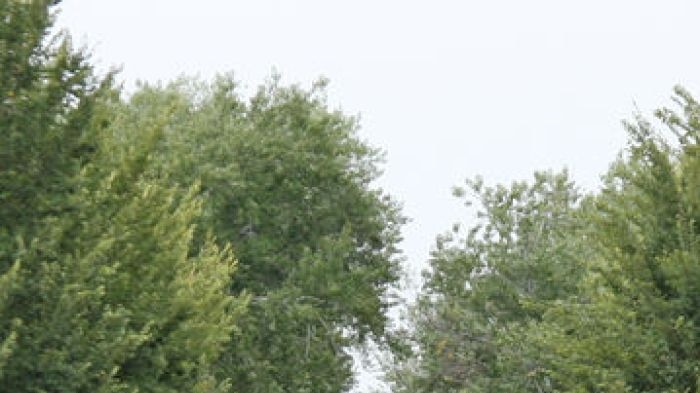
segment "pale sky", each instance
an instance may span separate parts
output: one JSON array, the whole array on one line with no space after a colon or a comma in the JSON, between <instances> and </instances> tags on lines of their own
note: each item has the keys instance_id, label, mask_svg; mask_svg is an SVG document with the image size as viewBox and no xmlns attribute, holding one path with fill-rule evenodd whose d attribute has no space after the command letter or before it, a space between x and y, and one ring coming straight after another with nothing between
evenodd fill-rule
<instances>
[{"instance_id":1,"label":"pale sky","mask_svg":"<svg viewBox=\"0 0 700 393\"><path fill-rule=\"evenodd\" d=\"M659 106L670 104L671 88L680 83L700 96L700 1L595 0L581 1L552 0L432 1L355 0L351 1L316 0L196 1L162 0L64 0L58 25L67 28L77 43L88 45L100 67L122 66L121 78L130 89L136 80L168 81L183 73L208 78L217 73L233 71L236 78L251 90L277 69L285 82L307 85L321 75L330 78L329 99L333 107L361 117L361 137L388 152L385 173L379 184L404 204L404 212L413 220L404 230L407 267L414 276L423 266L436 236L470 215L451 195L451 186L463 184L463 179L480 174L490 183L528 178L534 170L567 167L578 184L591 190L626 140L620 121L631 118L637 107L646 115Z\"/></svg>"}]
</instances>

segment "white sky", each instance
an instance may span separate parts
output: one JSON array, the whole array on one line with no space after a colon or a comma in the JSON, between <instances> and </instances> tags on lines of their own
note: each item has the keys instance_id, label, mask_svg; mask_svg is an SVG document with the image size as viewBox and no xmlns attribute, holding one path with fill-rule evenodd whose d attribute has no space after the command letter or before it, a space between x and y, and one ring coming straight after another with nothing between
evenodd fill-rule
<instances>
[{"instance_id":1,"label":"white sky","mask_svg":"<svg viewBox=\"0 0 700 393\"><path fill-rule=\"evenodd\" d=\"M700 96L700 2L674 0L496 1L285 0L228 1L130 0L64 0L58 26L67 27L76 40L92 49L100 66L123 65L122 78L130 88L136 80L169 80L183 73L208 78L218 72L234 71L237 79L252 89L277 68L285 81L306 84L322 75L331 79L329 97L332 105L362 117L362 137L388 152L382 186L405 204L405 213L414 220L406 227L403 247L413 273L423 267L435 237L454 222L468 217L460 202L451 197L450 187L462 184L464 179L481 173L489 183L526 178L536 169L568 167L576 181L590 189L626 140L619 121L632 116L636 105L645 114L661 105L670 104L671 86L680 83Z\"/></svg>"}]
</instances>

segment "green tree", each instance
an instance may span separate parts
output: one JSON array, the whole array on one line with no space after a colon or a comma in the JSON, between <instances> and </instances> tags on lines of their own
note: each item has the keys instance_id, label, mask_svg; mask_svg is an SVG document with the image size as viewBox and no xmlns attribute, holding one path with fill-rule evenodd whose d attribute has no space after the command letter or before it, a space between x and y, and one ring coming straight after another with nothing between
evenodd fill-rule
<instances>
[{"instance_id":1,"label":"green tree","mask_svg":"<svg viewBox=\"0 0 700 393\"><path fill-rule=\"evenodd\" d=\"M201 199L196 185L191 183L186 194L144 175L155 148L163 137L162 122L155 116L150 127L141 130L139 143L125 144L106 128L117 102L107 83L98 82L82 54L74 52L66 40L57 43L45 34L51 24L51 1L1 1L0 6L1 83L0 130L0 220L0 385L5 392L226 392L229 382L216 376L215 365L231 334L233 323L245 303L228 294L233 263L229 248L216 246L212 238L193 244L194 225L201 215Z\"/></svg>"},{"instance_id":2,"label":"green tree","mask_svg":"<svg viewBox=\"0 0 700 393\"><path fill-rule=\"evenodd\" d=\"M676 100L681 106L682 114L665 109L657 113L678 138L672 142L653 129L650 123L641 118L627 125L630 137L628 148L606 175L603 190L597 198L592 217L596 230L590 241L596 257L590 262L582 296L549 311L545 318L547 325L536 344L548 354L546 372L551 373L554 391L651 392L695 392L700 389L699 330L700 279L698 218L700 167L698 152L700 106L684 89L676 88Z\"/></svg>"},{"instance_id":3,"label":"green tree","mask_svg":"<svg viewBox=\"0 0 700 393\"><path fill-rule=\"evenodd\" d=\"M80 161L87 158L90 148L84 134L91 119L96 98L100 92L100 82L93 74L82 52L73 50L69 39L64 34L52 37L47 34L53 20L48 1L25 1L3 0L0 4L0 87L0 187L0 270L6 270L13 259L17 237L31 237L35 226L40 224L41 219L67 209L65 197L70 192L72 179L79 169Z\"/></svg>"},{"instance_id":4,"label":"green tree","mask_svg":"<svg viewBox=\"0 0 700 393\"><path fill-rule=\"evenodd\" d=\"M485 224L472 229L460 242L440 240L433 257L425 293L416 308L416 342L421 352L396 373L398 388L413 392L451 391L488 392L530 391L535 392L626 392L667 393L696 392L700 390L699 329L700 276L698 219L700 168L700 105L684 89L676 88L676 101L681 107L680 114L664 108L656 113L676 138L666 138L641 117L626 125L629 135L629 145L606 173L601 191L577 204L566 187L542 188L541 184L564 184L537 177L532 188L517 185L483 190L478 182L472 186L484 207L481 217Z\"/></svg>"},{"instance_id":5,"label":"green tree","mask_svg":"<svg viewBox=\"0 0 700 393\"><path fill-rule=\"evenodd\" d=\"M574 234L584 233L577 216L581 196L565 173L538 172L532 183L516 182L509 186L486 187L480 179L467 182L468 190L478 203L477 223L463 232L457 225L452 233L440 236L433 252L423 291L412 313L414 328L413 339L419 350L417 357L405 361L394 377L400 392L505 392L535 390L527 377L538 365L528 356L520 341L514 339L529 323L537 323L550 303L573 294L582 271L579 257L586 251ZM467 196L465 189L456 189L457 196Z\"/></svg>"},{"instance_id":6,"label":"green tree","mask_svg":"<svg viewBox=\"0 0 700 393\"><path fill-rule=\"evenodd\" d=\"M22 286L10 290L3 308L3 319L10 330L8 359L3 370L1 383L12 391L113 392L141 391L155 392L226 391L227 383L214 377L213 367L230 336L233 322L242 305L227 294L233 261L228 250L219 250L211 241L197 251L191 248L194 220L199 213L199 200L193 195L183 197L173 190L139 179L137 167L141 165L141 153L129 150L129 158L107 176L87 176L76 197L80 199L79 213L46 220L48 229L23 250L16 263L20 272L10 271Z\"/></svg>"},{"instance_id":7,"label":"green tree","mask_svg":"<svg viewBox=\"0 0 700 393\"><path fill-rule=\"evenodd\" d=\"M135 131L123 138L140 138L138 131L150 122L154 113L170 112L165 134L152 168L152 176L184 189L195 179L201 179L204 211L199 227L211 229L218 240L233 244L240 267L233 279L232 292L252 295L251 305L220 364L224 375L231 378L236 390L250 392L338 392L348 389L352 381L351 361L346 348L371 336L385 343L386 311L391 302L387 291L399 276L398 239L402 219L394 202L371 184L378 175L379 153L356 137L357 121L326 107L322 80L309 91L296 87L282 87L275 77L248 100L241 98L231 77L223 76L211 84L185 79L165 87L143 86L126 104L112 128Z\"/></svg>"}]
</instances>

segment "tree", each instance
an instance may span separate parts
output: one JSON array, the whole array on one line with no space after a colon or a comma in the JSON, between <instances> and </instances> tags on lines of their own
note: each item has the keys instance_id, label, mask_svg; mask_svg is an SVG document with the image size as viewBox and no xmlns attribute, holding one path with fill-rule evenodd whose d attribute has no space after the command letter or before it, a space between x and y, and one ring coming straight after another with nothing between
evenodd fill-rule
<instances>
[{"instance_id":1,"label":"tree","mask_svg":"<svg viewBox=\"0 0 700 393\"><path fill-rule=\"evenodd\" d=\"M639 116L636 122L627 125L630 139L628 148L606 175L603 190L597 198L592 218L597 230L591 240L596 256L590 263L582 296L551 310L545 315L547 338L536 341L539 348L549 353L546 372L552 375L553 389L566 392L588 391L693 392L699 390L700 364L698 358L700 317L698 313L700 266L698 262L698 176L700 165L698 158L699 127L697 120L700 110L695 100L683 88L676 88L676 101L682 107L682 115L665 108L657 113L677 137L677 141L670 141L652 128L651 124Z\"/></svg>"},{"instance_id":2,"label":"tree","mask_svg":"<svg viewBox=\"0 0 700 393\"><path fill-rule=\"evenodd\" d=\"M576 216L581 196L565 173L537 172L532 183L516 182L509 186L485 187L481 179L467 182L468 189L478 202L477 223L464 232L457 225L452 233L439 237L431 258L423 293L413 311L414 335L413 340L420 350L416 358L405 360L404 365L393 377L400 391L413 392L498 392L527 391L531 386L527 376L537 365L527 355L520 342L510 339L529 324L538 322L550 303L574 293L582 270L579 258L586 253L584 247L574 235L584 230ZM467 191L458 188L455 195L464 196Z\"/></svg>"},{"instance_id":3,"label":"tree","mask_svg":"<svg viewBox=\"0 0 700 393\"><path fill-rule=\"evenodd\" d=\"M108 130L116 96L107 83L98 83L82 54L74 52L66 40L54 47L45 34L51 24L51 1L4 1L0 3L0 38L2 63L0 94L0 155L3 159L0 169L0 214L3 224L0 248L0 384L8 392L226 392L229 382L217 376L215 366L245 302L227 294L234 261L228 248L216 246L212 237L195 245L192 238L202 203L195 184L190 184L186 193L145 176L150 157L164 134L156 116L151 127L141 130L142 139L137 143L126 145Z\"/></svg>"},{"instance_id":4,"label":"tree","mask_svg":"<svg viewBox=\"0 0 700 393\"><path fill-rule=\"evenodd\" d=\"M199 227L213 232L219 242L233 244L240 267L233 279L231 292L252 295L251 305L220 364L222 375L231 378L235 390L250 392L304 391L335 392L346 390L352 383L351 360L345 349L371 336L385 341L386 310L391 303L387 290L398 279L399 265L397 245L402 218L394 201L372 185L378 174L379 153L357 138L355 120L326 108L322 80L308 92L298 87L282 87L276 76L249 100L242 99L231 76L222 76L211 84L185 79L167 86L143 86L121 110L112 128L116 130L132 130L120 138L139 140L139 130L151 123L153 113L169 113L164 137L153 160L150 175L184 191L196 178L201 180L204 211ZM204 239L205 230L195 236Z\"/></svg>"},{"instance_id":5,"label":"tree","mask_svg":"<svg viewBox=\"0 0 700 393\"><path fill-rule=\"evenodd\" d=\"M12 290L3 310L12 329L9 357L2 374L2 384L13 391L122 392L138 390L148 392L227 391L226 381L215 378L213 366L227 341L242 304L227 295L233 261L228 250L219 251L211 241L198 251L191 248L192 222L198 213L200 201L193 195L182 197L172 190L132 177L139 172L131 165L139 165L140 159L129 160L105 177L87 177L79 193L79 213L66 217L57 217L47 222L49 229L34 240L22 253L16 266L24 269L18 274L22 287Z\"/></svg>"},{"instance_id":6,"label":"tree","mask_svg":"<svg viewBox=\"0 0 700 393\"><path fill-rule=\"evenodd\" d=\"M72 179L79 169L80 161L87 158L90 147L84 134L90 121L96 99L101 93L100 82L93 74L84 53L73 50L69 39L63 35L49 37L47 33L52 24L52 14L49 7L50 1L17 1L3 0L0 4L0 14L3 18L0 24L0 123L0 219L3 224L0 230L0 271L7 270L13 259L17 237L31 237L36 225L40 225L41 219L66 209L65 195L70 192Z\"/></svg>"},{"instance_id":7,"label":"tree","mask_svg":"<svg viewBox=\"0 0 700 393\"><path fill-rule=\"evenodd\" d=\"M673 393L698 391L700 382L698 311L700 284L698 213L700 106L683 88L676 88L676 101L683 109L680 114L666 108L656 113L676 137L675 141L665 137L641 117L626 125L630 143L605 175L602 190L576 204L569 187L541 187L547 184L564 184L539 175L532 188L517 185L483 190L478 182L472 186L482 202L484 225L473 228L460 243L440 241L434 254L426 291L416 309L416 340L421 353L396 372L398 386L405 391L571 392L620 392Z\"/></svg>"}]
</instances>

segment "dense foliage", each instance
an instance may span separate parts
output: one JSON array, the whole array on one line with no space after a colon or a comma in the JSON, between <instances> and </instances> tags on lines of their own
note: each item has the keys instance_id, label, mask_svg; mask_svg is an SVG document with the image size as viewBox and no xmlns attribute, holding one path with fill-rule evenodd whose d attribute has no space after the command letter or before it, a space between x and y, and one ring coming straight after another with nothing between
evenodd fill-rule
<instances>
[{"instance_id":1,"label":"dense foliage","mask_svg":"<svg viewBox=\"0 0 700 393\"><path fill-rule=\"evenodd\" d=\"M0 1L0 297L0 390L16 392L264 392L287 391L341 392L352 386L352 364L346 349L370 337L381 343L385 336L388 289L399 277L397 246L402 219L394 202L370 184L378 175L379 154L356 137L356 121L326 107L322 81L310 91L280 85L274 79L249 100L240 98L230 77L222 77L210 84L186 79L165 87L143 86L125 101L107 78L96 77L84 52L73 49L66 35L49 36L54 1Z\"/></svg>"},{"instance_id":2,"label":"dense foliage","mask_svg":"<svg viewBox=\"0 0 700 393\"><path fill-rule=\"evenodd\" d=\"M143 85L125 99L110 76L96 76L84 51L74 49L66 34L50 35L56 0L0 0L0 392L254 392L344 392L353 385L352 365L348 349L371 340L382 349L393 349L396 336L388 331L387 311L394 300L390 294L400 275L399 232L404 219L396 203L374 184L382 155L357 137L357 120L327 107L322 79L310 89L282 85L276 75L247 99L229 74L208 82L185 78L166 85ZM407 343L415 353L398 353L390 377L397 392L589 392L700 393L700 104L679 87L675 99L681 110L660 109L656 115L668 130L662 133L641 117L626 125L630 142L604 176L601 190L584 196L565 172L536 172L532 181L488 187L479 177L454 193L477 206L472 224L439 237L431 257L423 292L412 309Z\"/></svg>"},{"instance_id":3,"label":"dense foliage","mask_svg":"<svg viewBox=\"0 0 700 393\"><path fill-rule=\"evenodd\" d=\"M204 213L198 222L200 242L211 232L222 246L232 243L239 265L230 288L233 293L251 295L250 306L220 363L222 375L231 378L235 391L256 392L294 391L337 392L348 389L352 382L352 364L346 348L371 336L381 342L385 336L386 310L390 303L387 290L398 278L399 269L396 246L402 219L395 204L380 191L371 189L371 182L376 178L379 153L357 139L355 121L325 107L322 80L308 92L295 87L282 87L275 77L247 101L239 96L232 78L224 76L209 84L186 78L165 87L145 86L120 107L110 128L120 141L137 141L154 118L164 118L164 134L149 170L150 176L186 191L193 182L200 182Z\"/></svg>"},{"instance_id":4,"label":"dense foliage","mask_svg":"<svg viewBox=\"0 0 700 393\"><path fill-rule=\"evenodd\" d=\"M666 138L641 117L628 125L629 146L609 169L599 193L582 198L564 174L537 173L532 184L515 183L510 187L485 187L478 181L468 183L480 206L478 223L461 236L455 234L440 238L432 257L424 291L413 311L414 330L412 339L419 352L395 369L392 377L399 392L652 392L657 393L696 392L700 387L700 321L698 314L700 297L700 233L698 223L700 156L700 106L685 90L678 88L675 95L681 114L664 108L656 114L670 129Z\"/></svg>"},{"instance_id":5,"label":"dense foliage","mask_svg":"<svg viewBox=\"0 0 700 393\"><path fill-rule=\"evenodd\" d=\"M126 392L225 391L229 385L226 379L217 377L215 366L227 342L243 303L228 293L234 262L228 247L217 247L213 240L196 244L192 241L194 225L201 213L202 201L194 184L185 193L145 177L145 168L164 131L158 123L142 130L142 138L121 151L111 149L114 142L104 130L113 115L106 112L114 97L107 79L101 82L93 74L84 54L73 49L65 37L49 37L46 33L53 19L47 1L3 1L0 5L0 43L2 47L0 130L2 163L0 167L0 385L5 392Z\"/></svg>"}]
</instances>

